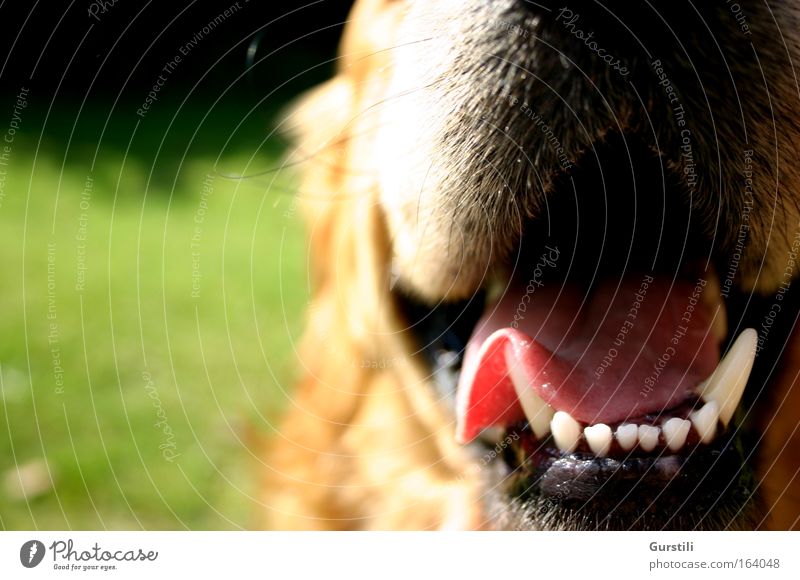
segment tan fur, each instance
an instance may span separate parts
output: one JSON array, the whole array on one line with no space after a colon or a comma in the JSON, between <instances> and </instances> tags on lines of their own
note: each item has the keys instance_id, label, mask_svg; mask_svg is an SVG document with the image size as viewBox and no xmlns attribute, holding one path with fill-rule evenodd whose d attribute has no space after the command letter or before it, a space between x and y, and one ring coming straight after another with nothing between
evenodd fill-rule
<instances>
[{"instance_id":1,"label":"tan fur","mask_svg":"<svg viewBox=\"0 0 800 580\"><path fill-rule=\"evenodd\" d=\"M420 362L410 357L411 345L389 295L391 245L374 178L373 119L368 108L382 98L391 72L391 52L380 49L391 44L397 22L401 19L405 3L365 0L357 3L341 47L342 58L337 76L305 98L288 120L299 128L297 158L314 158L304 165L302 196L308 224L313 290L299 366L303 375L267 456L268 468L263 496L268 527L275 529L396 529L477 528L486 524L481 501L479 461L467 449L454 444L452 420L435 398ZM764 527L799 528L795 515L800 513L800 438L796 419L800 401L800 339L796 338L774 398L776 413L768 429L761 468L771 517Z\"/></svg>"},{"instance_id":2,"label":"tan fur","mask_svg":"<svg viewBox=\"0 0 800 580\"><path fill-rule=\"evenodd\" d=\"M465 473L471 464L466 452L452 441L452 428L426 386L423 372L408 356L409 350L388 296L389 244L374 185L362 161L370 157L366 140L354 139L364 125L354 114L381 92L382 77L374 72L388 65L388 55L376 53L370 36L385 41L395 20L390 9L383 19L376 14L382 2L361 2L352 19L371 23L368 27L351 26L343 42L340 75L304 99L290 120L302 129L298 156L314 155L302 187L309 226L314 289L301 363L305 377L298 386L291 409L269 454L269 472L264 501L268 508L268 527L280 529L372 529L474 527L479 521L463 507L477 504L474 484ZM369 369L373 361L389 361L391 369Z\"/></svg>"}]
</instances>

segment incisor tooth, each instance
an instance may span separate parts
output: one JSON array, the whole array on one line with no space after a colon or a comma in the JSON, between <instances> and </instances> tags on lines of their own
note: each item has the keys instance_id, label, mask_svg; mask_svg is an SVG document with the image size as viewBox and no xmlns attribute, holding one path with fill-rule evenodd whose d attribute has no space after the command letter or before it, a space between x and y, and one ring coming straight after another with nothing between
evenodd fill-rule
<instances>
[{"instance_id":1,"label":"incisor tooth","mask_svg":"<svg viewBox=\"0 0 800 580\"><path fill-rule=\"evenodd\" d=\"M615 435L618 442L624 451L631 451L636 445L638 437L638 430L636 424L626 424L618 426Z\"/></svg>"},{"instance_id":2,"label":"incisor tooth","mask_svg":"<svg viewBox=\"0 0 800 580\"><path fill-rule=\"evenodd\" d=\"M664 434L665 441L670 450L677 451L684 446L688 434L691 426L691 421L678 418L671 418L662 425L662 430Z\"/></svg>"},{"instance_id":3,"label":"incisor tooth","mask_svg":"<svg viewBox=\"0 0 800 580\"><path fill-rule=\"evenodd\" d=\"M563 451L568 452L574 451L577 446L581 433L581 429L580 424L567 413L562 411L557 411L554 415L550 425L553 438L558 448Z\"/></svg>"},{"instance_id":4,"label":"incisor tooth","mask_svg":"<svg viewBox=\"0 0 800 580\"><path fill-rule=\"evenodd\" d=\"M521 365L514 355L511 345L507 345L505 351L505 358L508 372L521 405L532 430L537 438L542 440L550 431L550 423L555 411L540 398L530 386Z\"/></svg>"},{"instance_id":5,"label":"incisor tooth","mask_svg":"<svg viewBox=\"0 0 800 580\"><path fill-rule=\"evenodd\" d=\"M591 426L587 426L584 430L584 435L592 452L599 457L605 457L610 450L612 438L612 432L609 426L605 424L600 423Z\"/></svg>"},{"instance_id":6,"label":"incisor tooth","mask_svg":"<svg viewBox=\"0 0 800 580\"><path fill-rule=\"evenodd\" d=\"M710 377L700 386L700 396L707 402L715 401L719 406L719 419L726 427L740 401L754 362L758 335L754 329L748 328L741 333Z\"/></svg>"},{"instance_id":7,"label":"incisor tooth","mask_svg":"<svg viewBox=\"0 0 800 580\"><path fill-rule=\"evenodd\" d=\"M644 451L649 452L653 450L658 443L660 431L660 428L647 425L639 425L638 430L639 445Z\"/></svg>"},{"instance_id":8,"label":"incisor tooth","mask_svg":"<svg viewBox=\"0 0 800 580\"><path fill-rule=\"evenodd\" d=\"M716 433L717 424L719 417L719 407L716 401L710 401L697 411L690 413L690 418L692 423L700 438L701 442L705 443L709 443L713 440Z\"/></svg>"}]
</instances>

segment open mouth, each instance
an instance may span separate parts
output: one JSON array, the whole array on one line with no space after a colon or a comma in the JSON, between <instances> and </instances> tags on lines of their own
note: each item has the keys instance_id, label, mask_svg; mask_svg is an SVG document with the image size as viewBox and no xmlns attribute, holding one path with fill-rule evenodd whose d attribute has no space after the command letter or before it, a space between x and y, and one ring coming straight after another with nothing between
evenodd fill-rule
<instances>
[{"instance_id":1,"label":"open mouth","mask_svg":"<svg viewBox=\"0 0 800 580\"><path fill-rule=\"evenodd\" d=\"M551 277L539 285L533 277L516 276L496 297L480 302L481 315L455 307L459 315L443 314L437 331L449 348L464 353L460 364L447 356L439 356L433 372L441 393L452 391L456 440L473 448L492 467L488 487L501 495L500 511L513 507L519 517L508 526L526 529L552 529L541 522L558 522L557 527L587 529L677 529L745 527L756 486L747 460L754 452L739 420L746 405L742 400L756 358L758 335L753 328L730 329L715 272L688 268L676 275L665 272L635 273L608 277L587 287L579 281ZM459 324L473 328L470 333L452 331ZM460 345L456 334L470 337Z\"/></svg>"},{"instance_id":2,"label":"open mouth","mask_svg":"<svg viewBox=\"0 0 800 580\"><path fill-rule=\"evenodd\" d=\"M535 518L563 519L563 513L590 523L590 528L687 528L718 510L729 518L721 527L736 527L732 522L752 499L753 488L736 417L756 355L757 333L751 327L728 333L725 307L720 298L716 274L689 269L676 276L663 272L610 277L587 288L577 281L551 279L539 285L531 276L523 286L517 276L499 296L487 302L467 341L455 391L455 435L460 443L476 445L480 453L497 458L499 480L491 485L512 498L513 503L532 506ZM521 527L538 527L529 513Z\"/></svg>"},{"instance_id":3,"label":"open mouth","mask_svg":"<svg viewBox=\"0 0 800 580\"><path fill-rule=\"evenodd\" d=\"M423 344L439 345L462 356L434 358L433 371L442 396L452 395L456 439L490 458L497 478L488 487L501 492L522 516L513 526L535 529L548 520L579 528L734 528L753 500L754 484L748 462L753 447L745 441L737 418L756 357L759 334L745 322L741 305L721 292L719 261L709 258L714 253L691 208L659 199L648 207L617 197L598 210L595 198L550 205L550 229L540 220L527 225L513 264L492 270L482 291L465 304L454 304L410 315L410 319L427 321L413 326ZM592 177L575 179L576 189L597 182ZM606 219L578 220L569 216L596 216L604 210ZM439 326L429 322L439 313Z\"/></svg>"},{"instance_id":4,"label":"open mouth","mask_svg":"<svg viewBox=\"0 0 800 580\"><path fill-rule=\"evenodd\" d=\"M743 329L721 360L719 354L724 335L724 311L716 283L701 277L694 281L656 274L632 275L606 281L586 291L565 284L548 286L532 278L526 289L509 291L488 307L468 343L457 393L457 438L464 443L474 439L482 430L493 427L509 428L526 421L536 443L567 453L578 451L601 457L689 452L693 446L710 444L729 424L740 401L754 361L757 336L753 329Z\"/></svg>"}]
</instances>

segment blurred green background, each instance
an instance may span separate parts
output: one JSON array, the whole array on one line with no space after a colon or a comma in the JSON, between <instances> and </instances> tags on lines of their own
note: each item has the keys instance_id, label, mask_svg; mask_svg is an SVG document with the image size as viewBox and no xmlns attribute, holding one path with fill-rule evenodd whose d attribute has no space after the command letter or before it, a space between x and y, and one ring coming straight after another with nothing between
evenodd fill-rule
<instances>
[{"instance_id":1,"label":"blurred green background","mask_svg":"<svg viewBox=\"0 0 800 580\"><path fill-rule=\"evenodd\" d=\"M0 260L2 264L0 332L0 529L233 529L257 526L268 499L259 496L259 479L266 467L258 448L274 431L295 376L293 350L302 329L302 312L308 296L302 222L296 208L297 172L282 166L287 144L273 131L287 102L331 73L335 45L348 2L317 3L293 20L274 20L295 7L245 7L209 32L166 82L144 117L136 114L164 63L229 5L206 1L173 6L136 17L141 6L116 6L98 20L87 16L87 2L72 13L32 15L40 28L24 27L3 70L0 146ZM30 23L31 12L4 16Z\"/></svg>"}]
</instances>

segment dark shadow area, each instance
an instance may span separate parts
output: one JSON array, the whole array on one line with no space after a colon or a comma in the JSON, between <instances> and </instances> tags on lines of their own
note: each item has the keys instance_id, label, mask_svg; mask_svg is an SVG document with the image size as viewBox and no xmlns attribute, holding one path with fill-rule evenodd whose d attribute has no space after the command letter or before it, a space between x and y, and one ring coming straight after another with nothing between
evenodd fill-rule
<instances>
[{"instance_id":1,"label":"dark shadow area","mask_svg":"<svg viewBox=\"0 0 800 580\"><path fill-rule=\"evenodd\" d=\"M154 167L154 179L167 178L185 157L218 158L241 153L274 157L286 146L275 129L282 110L295 96L329 77L333 72L336 46L351 2L321 1L295 5L269 2L186 1L165 3L121 1L2 5L0 15L6 32L1 42L6 59L0 64L2 125L19 113L19 135L32 140L42 153L66 161L94 159L98 153L128 155L146 167ZM18 95L24 95L25 107L18 107Z\"/></svg>"}]
</instances>

